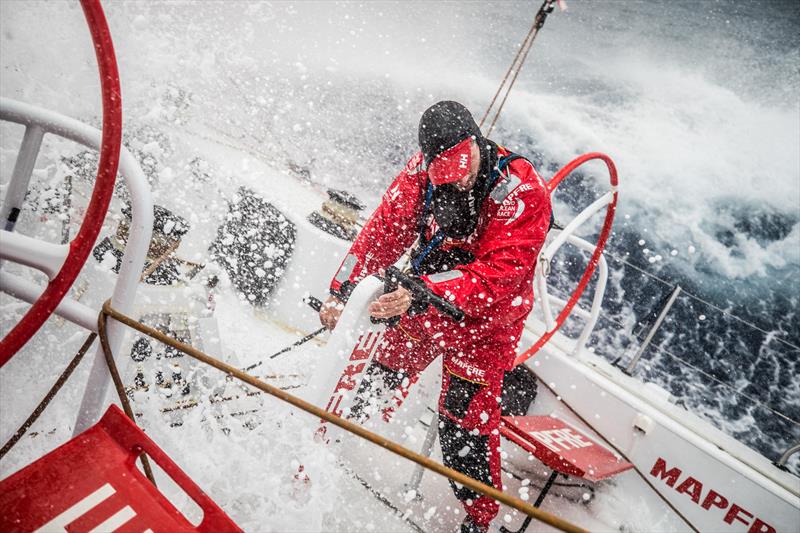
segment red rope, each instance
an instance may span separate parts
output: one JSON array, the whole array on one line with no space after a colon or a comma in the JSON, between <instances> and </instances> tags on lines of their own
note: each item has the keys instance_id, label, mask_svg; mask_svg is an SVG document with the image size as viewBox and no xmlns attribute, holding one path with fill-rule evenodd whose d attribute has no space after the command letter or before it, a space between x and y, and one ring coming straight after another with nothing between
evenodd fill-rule
<instances>
[{"instance_id":1,"label":"red rope","mask_svg":"<svg viewBox=\"0 0 800 533\"><path fill-rule=\"evenodd\" d=\"M0 368L13 357L39 329L56 308L74 282L83 266L100 231L112 197L118 166L121 141L122 118L119 74L109 29L99 0L80 0L91 35L97 57L102 91L103 121L101 149L95 187L82 226L70 246L69 252L61 269L18 324L0 342Z\"/></svg>"}]
</instances>

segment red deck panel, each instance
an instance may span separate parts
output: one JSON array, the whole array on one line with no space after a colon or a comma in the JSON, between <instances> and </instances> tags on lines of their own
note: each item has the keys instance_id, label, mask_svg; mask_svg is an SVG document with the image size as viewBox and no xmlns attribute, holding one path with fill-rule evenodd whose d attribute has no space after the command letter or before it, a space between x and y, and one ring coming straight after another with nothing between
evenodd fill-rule
<instances>
[{"instance_id":1,"label":"red deck panel","mask_svg":"<svg viewBox=\"0 0 800 533\"><path fill-rule=\"evenodd\" d=\"M520 416L516 417L502 417L501 428L501 435L528 451L549 467L559 472L593 481L597 481L614 476L633 467L633 465L619 458L606 448L562 420L549 416Z\"/></svg>"},{"instance_id":2,"label":"red deck panel","mask_svg":"<svg viewBox=\"0 0 800 533\"><path fill-rule=\"evenodd\" d=\"M47 531L89 531L100 526L103 531L145 531L149 528L153 533L194 531L205 532L241 532L237 526L180 468L113 404L98 424L26 467L0 482L0 531L35 531L47 525ZM135 461L144 450L202 509L204 514L202 522L195 527L157 490L136 466Z\"/></svg>"}]
</instances>

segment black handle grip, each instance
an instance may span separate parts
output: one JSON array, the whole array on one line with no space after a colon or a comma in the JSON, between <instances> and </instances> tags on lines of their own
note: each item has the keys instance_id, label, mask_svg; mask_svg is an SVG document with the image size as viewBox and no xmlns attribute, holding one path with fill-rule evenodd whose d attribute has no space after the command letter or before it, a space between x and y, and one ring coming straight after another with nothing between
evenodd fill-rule
<instances>
[{"instance_id":1,"label":"black handle grip","mask_svg":"<svg viewBox=\"0 0 800 533\"><path fill-rule=\"evenodd\" d=\"M397 279L401 285L412 293L412 298L426 302L456 322L462 322L465 315L463 311L453 304L445 299L435 294L420 280L407 275L403 273L393 266L386 269L386 277Z\"/></svg>"},{"instance_id":2,"label":"black handle grip","mask_svg":"<svg viewBox=\"0 0 800 533\"><path fill-rule=\"evenodd\" d=\"M313 296L308 296L304 298L304 302L310 306L314 311L320 312L322 304L321 300Z\"/></svg>"},{"instance_id":3,"label":"black handle grip","mask_svg":"<svg viewBox=\"0 0 800 533\"><path fill-rule=\"evenodd\" d=\"M459 308L450 302L434 294L431 294L431 305L456 322L462 322L465 316L464 312Z\"/></svg>"},{"instance_id":4,"label":"black handle grip","mask_svg":"<svg viewBox=\"0 0 800 533\"><path fill-rule=\"evenodd\" d=\"M392 275L387 271L384 281L384 294L386 294L395 291L399 285L399 280L397 276ZM383 318L370 317L370 319L373 324L384 323L389 327L393 327L397 325L402 317L398 316L393 316L395 317Z\"/></svg>"}]
</instances>

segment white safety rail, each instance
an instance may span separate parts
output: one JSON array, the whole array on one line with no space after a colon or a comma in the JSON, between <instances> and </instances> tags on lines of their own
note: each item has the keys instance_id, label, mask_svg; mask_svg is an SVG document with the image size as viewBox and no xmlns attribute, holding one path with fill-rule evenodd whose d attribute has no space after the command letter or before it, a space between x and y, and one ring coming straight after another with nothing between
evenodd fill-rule
<instances>
[{"instance_id":1,"label":"white safety rail","mask_svg":"<svg viewBox=\"0 0 800 533\"><path fill-rule=\"evenodd\" d=\"M564 300L548 293L547 278L550 273L550 263L556 254L564 244L569 244L591 255L597 246L575 235L578 228L595 214L605 209L613 200L613 192L609 191L583 210L561 231L557 235L545 248L540 254L534 281L537 293L537 301L540 305L547 330L551 330L557 326L552 308L554 304L562 308L568 303ZM601 255L598 262L598 268L596 274L598 278L594 290L591 306L588 310L578 305L574 307L570 315L579 317L586 321L580 334L576 339L572 354L577 355L583 348L599 318L608 278L608 266L605 256Z\"/></svg>"},{"instance_id":2,"label":"white safety rail","mask_svg":"<svg viewBox=\"0 0 800 533\"><path fill-rule=\"evenodd\" d=\"M0 215L0 220L9 221L0 232L0 260L8 260L40 270L52 279L62 266L69 249L69 245L57 245L14 233L14 224L28 190L33 169L45 133L57 135L96 150L100 149L102 133L96 128L61 114L6 98L0 98L0 119L20 124L26 128ZM130 193L132 213L132 220L128 239L112 298L112 306L129 315L133 310L136 291L151 239L154 214L152 198L148 183L138 163L129 151L122 146L120 153L119 171ZM94 423L101 413L110 379L102 353L98 347L74 430L76 435ZM97 316L100 311L73 300L65 299L56 307L55 314L92 331L97 331ZM0 269L0 290L30 303L36 301L45 288ZM117 353L125 331L121 325L112 321L109 325L109 340L113 353Z\"/></svg>"}]
</instances>

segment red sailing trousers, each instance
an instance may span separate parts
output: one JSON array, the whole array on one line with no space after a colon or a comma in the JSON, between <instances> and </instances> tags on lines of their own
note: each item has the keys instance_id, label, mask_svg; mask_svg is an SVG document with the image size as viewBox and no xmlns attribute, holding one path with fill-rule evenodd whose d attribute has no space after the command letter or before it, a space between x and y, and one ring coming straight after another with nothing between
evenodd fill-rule
<instances>
[{"instance_id":1,"label":"red sailing trousers","mask_svg":"<svg viewBox=\"0 0 800 533\"><path fill-rule=\"evenodd\" d=\"M384 385L391 389L399 389L403 397L407 392L406 387L415 382L419 374L439 355L443 355L442 386L439 402L439 438L445 465L501 491L500 442L499 430L503 379L505 372L501 365L485 363L492 360L491 354L482 353L480 358L447 343L448 337L432 324L428 315L424 317L403 318L397 327L387 329L382 347L374 359L394 375L388 379L384 376ZM499 504L493 499L451 482L452 490L474 522L488 526L499 510ZM485 347L497 352L498 360L508 351L508 346ZM394 393L395 402L400 395Z\"/></svg>"}]
</instances>

